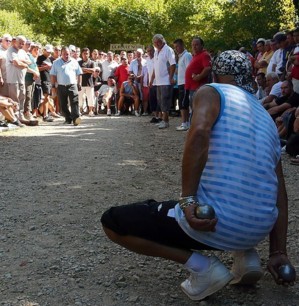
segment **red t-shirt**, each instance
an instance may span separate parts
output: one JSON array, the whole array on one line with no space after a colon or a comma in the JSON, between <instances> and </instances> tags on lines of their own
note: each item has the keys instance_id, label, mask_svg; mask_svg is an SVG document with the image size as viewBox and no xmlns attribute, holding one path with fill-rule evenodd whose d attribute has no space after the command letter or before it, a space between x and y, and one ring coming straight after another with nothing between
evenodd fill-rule
<instances>
[{"instance_id":1,"label":"red t-shirt","mask_svg":"<svg viewBox=\"0 0 299 306\"><path fill-rule=\"evenodd\" d=\"M298 65L294 65L292 68L291 73L291 77L295 79L299 80L299 67ZM299 56L297 53L296 56L296 60L299 61Z\"/></svg>"},{"instance_id":2,"label":"red t-shirt","mask_svg":"<svg viewBox=\"0 0 299 306\"><path fill-rule=\"evenodd\" d=\"M119 89L120 88L123 82L128 80L129 70L129 65L127 66L122 65L118 66L115 72L115 77L119 78L118 79L117 85Z\"/></svg>"},{"instance_id":3,"label":"red t-shirt","mask_svg":"<svg viewBox=\"0 0 299 306\"><path fill-rule=\"evenodd\" d=\"M190 90L195 90L197 89L208 82L208 76L205 78L199 81L195 81L192 79L192 75L195 74L200 74L204 68L209 67L211 67L211 58L209 54L206 50L202 50L199 54L194 55L191 61L187 67L186 69L185 76L185 89Z\"/></svg>"}]
</instances>

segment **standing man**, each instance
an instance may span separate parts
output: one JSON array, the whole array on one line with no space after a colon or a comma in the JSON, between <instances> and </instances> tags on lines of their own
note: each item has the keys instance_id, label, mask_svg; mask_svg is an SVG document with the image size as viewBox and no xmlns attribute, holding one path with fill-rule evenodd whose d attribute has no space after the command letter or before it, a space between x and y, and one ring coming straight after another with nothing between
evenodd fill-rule
<instances>
[{"instance_id":1,"label":"standing man","mask_svg":"<svg viewBox=\"0 0 299 306\"><path fill-rule=\"evenodd\" d=\"M113 207L104 213L101 220L105 232L110 239L116 243L140 254L168 259L184 265L192 275L181 284L182 291L193 300L201 300L219 290L230 282L234 284L255 284L263 275L258 254L254 248L269 235L270 240L268 268L277 284L292 285L295 280L283 280L278 273L280 265L291 264L288 258L286 244L288 220L288 204L280 157L281 148L276 126L271 118L253 95L251 64L246 55L238 51L231 50L221 53L212 65L217 83L201 87L195 95L192 122L186 140L182 163L182 181L181 198L177 201L157 202L153 200L127 205ZM233 251L234 261L231 272L217 257L202 255L200 250L216 250ZM205 203L214 208L215 216L210 219L200 219L195 216L195 208Z\"/></svg>"},{"instance_id":2,"label":"standing man","mask_svg":"<svg viewBox=\"0 0 299 306\"><path fill-rule=\"evenodd\" d=\"M184 43L182 39L176 39L174 42L174 48L178 56L178 79L177 81L179 93L179 97L178 101L179 103L179 107L181 114L182 121L181 125L176 128L177 131L185 131L189 129L189 90L185 89L185 75L187 67L192 60L192 56L185 48Z\"/></svg>"},{"instance_id":3,"label":"standing man","mask_svg":"<svg viewBox=\"0 0 299 306\"><path fill-rule=\"evenodd\" d=\"M52 91L56 91L55 83L58 83L57 91L59 102L60 100L61 109L65 118L65 123L68 124L72 123L76 126L82 122L79 116L79 111L78 90L81 90L81 78L82 70L79 65L76 59L70 57L70 51L68 47L63 47L61 51L61 58L54 61L50 73L51 77ZM68 104L68 98L70 102L71 112L69 111Z\"/></svg>"},{"instance_id":4,"label":"standing man","mask_svg":"<svg viewBox=\"0 0 299 306\"><path fill-rule=\"evenodd\" d=\"M48 44L43 48L43 54L39 56L38 56L36 64L37 64L40 74L42 90L44 98L42 102L41 101L42 107L42 111L43 121L49 122L53 122L53 118L48 116L49 102L49 98L51 95L51 87L50 70L52 66L51 57L51 55L54 50L52 45Z\"/></svg>"},{"instance_id":5,"label":"standing man","mask_svg":"<svg viewBox=\"0 0 299 306\"><path fill-rule=\"evenodd\" d=\"M208 52L204 48L204 41L199 37L194 37L192 41L192 51L193 57L191 61L186 70L185 79L185 90L189 90L190 106L191 110L193 110L192 103L192 99L194 94L196 90L205 84L207 84L209 80L209 75L211 71L211 58Z\"/></svg>"},{"instance_id":6,"label":"standing man","mask_svg":"<svg viewBox=\"0 0 299 306\"><path fill-rule=\"evenodd\" d=\"M142 70L143 68L146 64L146 60L142 57L144 52L143 51L140 47L136 51L136 58L133 60L131 62L129 66L129 74L134 74L135 78L135 82L137 85L139 91L140 99L141 101L142 99L142 93L141 82Z\"/></svg>"},{"instance_id":7,"label":"standing man","mask_svg":"<svg viewBox=\"0 0 299 306\"><path fill-rule=\"evenodd\" d=\"M20 35L16 37L12 44L7 51L6 65L7 79L8 89L9 93L9 97L14 101L19 102L19 118L22 123L29 121L25 119L24 114L25 92L25 76L31 62L26 58L28 58L25 52L20 51L23 47L26 42L26 38Z\"/></svg>"},{"instance_id":8,"label":"standing man","mask_svg":"<svg viewBox=\"0 0 299 306\"><path fill-rule=\"evenodd\" d=\"M79 65L81 68L83 72L82 79L82 88L79 92L79 109L83 108L84 103L87 97L87 102L88 106L89 116L92 117L94 116L94 93L93 74L95 66L95 64L90 58L90 50L87 48L83 48L82 51L82 59L78 61Z\"/></svg>"},{"instance_id":9,"label":"standing man","mask_svg":"<svg viewBox=\"0 0 299 306\"><path fill-rule=\"evenodd\" d=\"M0 50L0 95L3 96L7 97L9 96L7 80L6 65L6 63L7 51L11 44L12 40L12 39L11 35L6 33L7 34L4 34L1 41Z\"/></svg>"},{"instance_id":10,"label":"standing man","mask_svg":"<svg viewBox=\"0 0 299 306\"><path fill-rule=\"evenodd\" d=\"M114 76L115 71L118 66L117 61L116 63L113 59L113 52L109 51L107 53L107 58L106 60L102 62L102 82L105 84L107 84L108 78L110 76Z\"/></svg>"},{"instance_id":11,"label":"standing man","mask_svg":"<svg viewBox=\"0 0 299 306\"><path fill-rule=\"evenodd\" d=\"M115 75L115 79L117 84L117 88L120 89L123 82L127 81L129 74L129 69L128 60L126 57L122 57L121 60L121 65L120 65L116 68Z\"/></svg>"},{"instance_id":12,"label":"standing man","mask_svg":"<svg viewBox=\"0 0 299 306\"><path fill-rule=\"evenodd\" d=\"M175 55L173 49L166 44L164 37L160 34L156 34L153 38L153 44L156 48L154 56L154 71L150 83L152 87L154 80L156 81L157 91L157 97L158 103L162 112L162 120L158 126L159 129L164 129L169 127L169 111L171 106L172 100L172 95L173 85L175 82L173 78L175 73L176 65Z\"/></svg>"},{"instance_id":13,"label":"standing man","mask_svg":"<svg viewBox=\"0 0 299 306\"><path fill-rule=\"evenodd\" d=\"M159 123L163 120L160 118L161 114L158 103L157 102L157 89L156 82L155 79L149 88L149 103L150 109L154 116L150 121L150 123L155 123L155 124ZM148 76L149 84L152 77L154 70L154 55L155 51L154 46L151 45L147 46L146 51L148 56L146 60L146 65L148 73Z\"/></svg>"}]
</instances>

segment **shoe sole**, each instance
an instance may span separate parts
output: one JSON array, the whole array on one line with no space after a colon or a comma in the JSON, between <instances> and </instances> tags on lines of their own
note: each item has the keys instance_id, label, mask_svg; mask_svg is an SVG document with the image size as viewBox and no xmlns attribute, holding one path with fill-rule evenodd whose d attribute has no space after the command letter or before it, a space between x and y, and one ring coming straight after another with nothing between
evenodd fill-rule
<instances>
[{"instance_id":1,"label":"shoe sole","mask_svg":"<svg viewBox=\"0 0 299 306\"><path fill-rule=\"evenodd\" d=\"M263 272L262 271L257 269L258 270L252 270L247 272L237 279L235 277L230 283L230 285L253 285L257 283L262 277L263 276Z\"/></svg>"},{"instance_id":2,"label":"shoe sole","mask_svg":"<svg viewBox=\"0 0 299 306\"><path fill-rule=\"evenodd\" d=\"M207 297L220 290L226 285L233 279L233 275L229 273L223 278L217 282L213 284L213 286L208 288L200 294L198 295L190 295L181 284L181 288L186 295L192 300L202 300Z\"/></svg>"}]
</instances>

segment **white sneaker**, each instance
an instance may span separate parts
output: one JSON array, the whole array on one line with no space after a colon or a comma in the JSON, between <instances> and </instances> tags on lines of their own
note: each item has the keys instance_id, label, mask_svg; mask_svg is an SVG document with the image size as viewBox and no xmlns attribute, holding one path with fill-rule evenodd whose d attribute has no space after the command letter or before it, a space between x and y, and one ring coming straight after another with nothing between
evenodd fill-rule
<instances>
[{"instance_id":1,"label":"white sneaker","mask_svg":"<svg viewBox=\"0 0 299 306\"><path fill-rule=\"evenodd\" d=\"M246 285L251 285L255 284L259 280L260 280L263 275L263 271L261 267L260 257L254 248L244 251L233 252L234 262L232 267L231 272L234 277L234 279L229 283L235 285L239 284Z\"/></svg>"},{"instance_id":2,"label":"white sneaker","mask_svg":"<svg viewBox=\"0 0 299 306\"><path fill-rule=\"evenodd\" d=\"M190 128L188 127L187 126L182 124L181 126L176 127L176 130L179 131L186 131Z\"/></svg>"},{"instance_id":3,"label":"white sneaker","mask_svg":"<svg viewBox=\"0 0 299 306\"><path fill-rule=\"evenodd\" d=\"M34 118L32 114L30 113L32 112L26 112L28 113L24 113L25 120L26 119L30 121L34 121L37 119L35 118Z\"/></svg>"},{"instance_id":4,"label":"white sneaker","mask_svg":"<svg viewBox=\"0 0 299 306\"><path fill-rule=\"evenodd\" d=\"M225 266L221 263L217 257L213 256L209 258L211 261L209 269L205 272L196 272L192 271L190 277L181 284L181 288L188 297L193 300L201 300L223 288L224 286L232 280L233 276Z\"/></svg>"},{"instance_id":5,"label":"white sneaker","mask_svg":"<svg viewBox=\"0 0 299 306\"><path fill-rule=\"evenodd\" d=\"M169 127L169 123L164 121L161 121L159 125L158 126L159 129L164 129Z\"/></svg>"},{"instance_id":6,"label":"white sneaker","mask_svg":"<svg viewBox=\"0 0 299 306\"><path fill-rule=\"evenodd\" d=\"M107 116L111 116L111 109L107 109Z\"/></svg>"},{"instance_id":7,"label":"white sneaker","mask_svg":"<svg viewBox=\"0 0 299 306\"><path fill-rule=\"evenodd\" d=\"M90 111L89 113L89 117L94 117L96 115L92 112L94 111Z\"/></svg>"},{"instance_id":8,"label":"white sneaker","mask_svg":"<svg viewBox=\"0 0 299 306\"><path fill-rule=\"evenodd\" d=\"M134 113L136 117L139 117L141 115L137 112L139 111L135 111Z\"/></svg>"},{"instance_id":9,"label":"white sneaker","mask_svg":"<svg viewBox=\"0 0 299 306\"><path fill-rule=\"evenodd\" d=\"M29 122L29 120L25 118L24 114L20 113L18 117L18 118L22 123L25 122Z\"/></svg>"},{"instance_id":10,"label":"white sneaker","mask_svg":"<svg viewBox=\"0 0 299 306\"><path fill-rule=\"evenodd\" d=\"M121 114L121 112L119 111L114 115L116 116L120 116Z\"/></svg>"}]
</instances>

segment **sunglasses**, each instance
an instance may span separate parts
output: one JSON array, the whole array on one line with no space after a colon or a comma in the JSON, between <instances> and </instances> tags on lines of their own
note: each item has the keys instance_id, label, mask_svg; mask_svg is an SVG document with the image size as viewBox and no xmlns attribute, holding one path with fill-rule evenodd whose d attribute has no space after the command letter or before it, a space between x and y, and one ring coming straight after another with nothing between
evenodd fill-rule
<instances>
[{"instance_id":1,"label":"sunglasses","mask_svg":"<svg viewBox=\"0 0 299 306\"><path fill-rule=\"evenodd\" d=\"M13 41L6 39L5 40L5 41L11 43Z\"/></svg>"}]
</instances>

